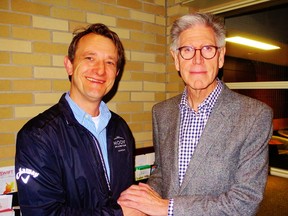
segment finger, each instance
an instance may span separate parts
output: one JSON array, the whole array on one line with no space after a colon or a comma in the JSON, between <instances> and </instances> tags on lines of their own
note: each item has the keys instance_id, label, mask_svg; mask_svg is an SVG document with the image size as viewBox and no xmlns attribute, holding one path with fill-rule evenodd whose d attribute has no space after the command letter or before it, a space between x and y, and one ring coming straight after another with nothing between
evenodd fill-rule
<instances>
[{"instance_id":1,"label":"finger","mask_svg":"<svg viewBox=\"0 0 288 216\"><path fill-rule=\"evenodd\" d=\"M118 200L130 200L138 202L143 201L152 195L150 195L150 194L145 191L137 190L131 190L129 191L124 192L126 193L122 193Z\"/></svg>"},{"instance_id":2,"label":"finger","mask_svg":"<svg viewBox=\"0 0 288 216\"><path fill-rule=\"evenodd\" d=\"M138 186L142 188L152 189L148 184L142 183L140 182Z\"/></svg>"},{"instance_id":3,"label":"finger","mask_svg":"<svg viewBox=\"0 0 288 216\"><path fill-rule=\"evenodd\" d=\"M140 190L140 187L137 185L133 185L131 186L120 194L120 196L127 194L128 194L132 193L133 195L134 191L136 191Z\"/></svg>"},{"instance_id":4,"label":"finger","mask_svg":"<svg viewBox=\"0 0 288 216\"><path fill-rule=\"evenodd\" d=\"M139 187L143 189L144 190L145 190L150 193L154 196L160 198L161 198L161 196L147 184L141 183L139 183Z\"/></svg>"}]
</instances>

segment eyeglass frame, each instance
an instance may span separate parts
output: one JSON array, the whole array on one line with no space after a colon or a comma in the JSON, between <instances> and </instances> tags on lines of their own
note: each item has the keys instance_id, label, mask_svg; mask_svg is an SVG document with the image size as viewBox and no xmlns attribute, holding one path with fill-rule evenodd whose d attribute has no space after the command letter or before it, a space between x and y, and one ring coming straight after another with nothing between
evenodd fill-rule
<instances>
[{"instance_id":1,"label":"eyeglass frame","mask_svg":"<svg viewBox=\"0 0 288 216\"><path fill-rule=\"evenodd\" d=\"M191 60L194 56L195 58L196 52L198 50L200 50L200 54L202 58L203 57L205 59L209 60L215 57L218 49L222 48L220 47L219 47L212 45L206 45L204 46L199 49L194 48L193 46L183 46L176 49L177 50L179 51L181 57L185 60ZM203 56L202 51L202 49L205 47L211 47L215 48L215 53L211 58L207 58ZM191 58L187 58L189 59L183 57L181 53L181 50L184 48L191 48L194 50L194 54Z\"/></svg>"}]
</instances>

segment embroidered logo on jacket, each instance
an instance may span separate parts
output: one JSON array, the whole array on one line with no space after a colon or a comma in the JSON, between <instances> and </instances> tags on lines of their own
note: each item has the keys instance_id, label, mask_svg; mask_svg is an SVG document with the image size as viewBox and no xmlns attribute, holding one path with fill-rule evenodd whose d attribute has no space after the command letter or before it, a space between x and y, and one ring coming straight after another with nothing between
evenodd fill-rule
<instances>
[{"instance_id":1,"label":"embroidered logo on jacket","mask_svg":"<svg viewBox=\"0 0 288 216\"><path fill-rule=\"evenodd\" d=\"M126 151L126 140L122 137L118 136L114 138L113 143L114 144L114 148L117 149L118 152L121 152Z\"/></svg>"},{"instance_id":2,"label":"embroidered logo on jacket","mask_svg":"<svg viewBox=\"0 0 288 216\"><path fill-rule=\"evenodd\" d=\"M17 180L21 179L24 184L27 184L30 178L31 175L33 178L37 178L39 175L39 173L35 171L28 168L19 168L19 170L16 174L16 180Z\"/></svg>"}]
</instances>

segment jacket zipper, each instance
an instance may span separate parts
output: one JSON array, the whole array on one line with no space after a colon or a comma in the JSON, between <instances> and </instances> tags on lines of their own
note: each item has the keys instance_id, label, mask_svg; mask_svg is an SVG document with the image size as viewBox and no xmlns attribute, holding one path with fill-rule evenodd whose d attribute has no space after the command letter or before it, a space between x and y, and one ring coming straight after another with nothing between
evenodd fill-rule
<instances>
[{"instance_id":1,"label":"jacket zipper","mask_svg":"<svg viewBox=\"0 0 288 216\"><path fill-rule=\"evenodd\" d=\"M104 161L101 149L100 148L99 142L98 141L94 136L94 135L90 133L90 130L89 132L93 139L97 149L98 153L100 157L101 162L104 172L104 174L107 186L108 186L109 192L109 197L110 197L112 193L110 183L108 176L106 167Z\"/></svg>"}]
</instances>

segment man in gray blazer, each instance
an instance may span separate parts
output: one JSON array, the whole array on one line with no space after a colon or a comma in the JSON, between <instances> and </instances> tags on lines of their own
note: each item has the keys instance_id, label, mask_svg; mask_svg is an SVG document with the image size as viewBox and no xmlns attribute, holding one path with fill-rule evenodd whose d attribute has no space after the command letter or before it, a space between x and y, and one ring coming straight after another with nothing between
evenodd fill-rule
<instances>
[{"instance_id":1,"label":"man in gray blazer","mask_svg":"<svg viewBox=\"0 0 288 216\"><path fill-rule=\"evenodd\" d=\"M179 72L185 84L185 88L182 94L157 104L153 108L153 139L155 151L155 163L156 167L147 184L134 185L122 193L118 201L121 205L135 208L149 215L173 215L178 216L197 215L213 215L217 216L224 215L255 215L262 199L266 183L268 171L268 142L272 134L272 110L264 103L231 91L224 83L217 78L219 68L224 65L225 45L225 33L223 21L214 15L196 13L183 16L174 22L171 31L171 53L174 59L176 68Z\"/></svg>"}]
</instances>

